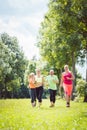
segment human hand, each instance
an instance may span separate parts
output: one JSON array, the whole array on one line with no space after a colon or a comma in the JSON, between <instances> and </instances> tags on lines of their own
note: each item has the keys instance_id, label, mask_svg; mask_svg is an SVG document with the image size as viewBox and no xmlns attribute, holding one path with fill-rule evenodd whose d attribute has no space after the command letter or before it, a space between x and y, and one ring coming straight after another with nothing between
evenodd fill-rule
<instances>
[{"instance_id":1,"label":"human hand","mask_svg":"<svg viewBox=\"0 0 87 130\"><path fill-rule=\"evenodd\" d=\"M67 77L66 76L67 80L71 80L71 78Z\"/></svg>"}]
</instances>

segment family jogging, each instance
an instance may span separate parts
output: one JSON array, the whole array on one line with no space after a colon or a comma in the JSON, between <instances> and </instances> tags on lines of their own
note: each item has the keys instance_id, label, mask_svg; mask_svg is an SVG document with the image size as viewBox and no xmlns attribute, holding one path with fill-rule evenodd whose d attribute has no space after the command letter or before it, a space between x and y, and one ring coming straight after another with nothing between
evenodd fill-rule
<instances>
[{"instance_id":1,"label":"family jogging","mask_svg":"<svg viewBox=\"0 0 87 130\"><path fill-rule=\"evenodd\" d=\"M42 99L43 91L44 81L47 83L48 88L50 96L50 106L48 107L53 107L55 106L56 96L57 88L57 84L59 84L59 80L57 76L54 74L54 70L52 68L49 73L49 74L45 79L45 81L44 78L41 74L41 73L40 69L36 69L36 76L33 72L29 74L28 78L29 86L28 86L30 90L30 95L32 107L35 107L37 103L36 104L36 100L38 100L38 106L40 107L42 104ZM65 96L66 103L66 107L70 107L70 102L73 88L73 84L74 76L73 74L69 69L68 65L65 65L64 67L64 71L61 75L60 87L63 87Z\"/></svg>"}]
</instances>

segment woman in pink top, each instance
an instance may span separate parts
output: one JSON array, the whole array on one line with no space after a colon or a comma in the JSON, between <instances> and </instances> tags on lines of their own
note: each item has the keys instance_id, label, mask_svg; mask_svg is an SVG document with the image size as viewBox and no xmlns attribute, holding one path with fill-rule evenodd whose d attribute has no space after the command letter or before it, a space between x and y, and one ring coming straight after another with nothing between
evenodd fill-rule
<instances>
[{"instance_id":1,"label":"woman in pink top","mask_svg":"<svg viewBox=\"0 0 87 130\"><path fill-rule=\"evenodd\" d=\"M67 107L70 107L70 101L73 88L73 84L74 76L71 71L69 71L68 65L65 65L64 68L65 72L62 73L60 86L62 87L63 86L65 94L66 104Z\"/></svg>"}]
</instances>

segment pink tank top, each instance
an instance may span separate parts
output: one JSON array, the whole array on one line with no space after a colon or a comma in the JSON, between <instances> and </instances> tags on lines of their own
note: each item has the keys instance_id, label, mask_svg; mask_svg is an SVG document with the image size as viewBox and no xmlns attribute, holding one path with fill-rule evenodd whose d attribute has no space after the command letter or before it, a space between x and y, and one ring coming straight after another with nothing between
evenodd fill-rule
<instances>
[{"instance_id":1,"label":"pink tank top","mask_svg":"<svg viewBox=\"0 0 87 130\"><path fill-rule=\"evenodd\" d=\"M66 85L67 84L71 85L72 84L72 80L67 79L67 77L70 78L72 77L72 75L69 71L68 73L63 73L63 81Z\"/></svg>"}]
</instances>

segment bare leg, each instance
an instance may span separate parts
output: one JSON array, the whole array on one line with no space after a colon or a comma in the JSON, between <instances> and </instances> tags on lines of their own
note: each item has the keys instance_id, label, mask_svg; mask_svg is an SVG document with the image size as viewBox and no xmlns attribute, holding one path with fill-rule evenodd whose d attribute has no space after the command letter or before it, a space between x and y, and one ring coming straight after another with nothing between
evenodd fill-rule
<instances>
[{"instance_id":1,"label":"bare leg","mask_svg":"<svg viewBox=\"0 0 87 130\"><path fill-rule=\"evenodd\" d=\"M66 94L65 96L66 102L66 106L69 107L70 107L70 96Z\"/></svg>"}]
</instances>

